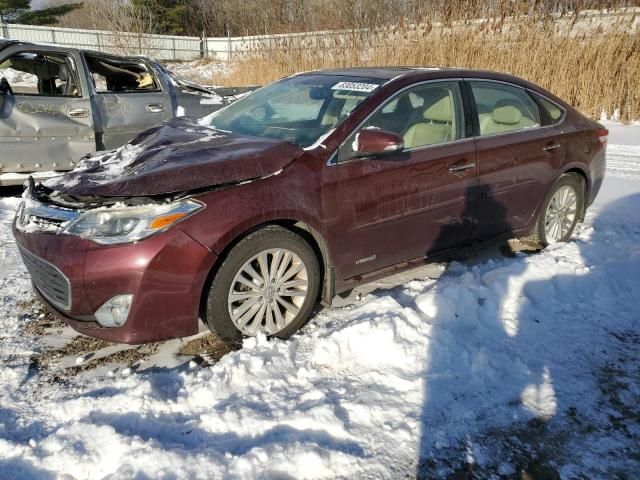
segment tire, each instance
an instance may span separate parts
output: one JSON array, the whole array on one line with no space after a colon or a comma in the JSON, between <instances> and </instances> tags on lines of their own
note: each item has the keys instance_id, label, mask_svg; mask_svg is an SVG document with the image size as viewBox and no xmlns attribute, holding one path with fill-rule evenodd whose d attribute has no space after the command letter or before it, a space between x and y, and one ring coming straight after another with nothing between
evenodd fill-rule
<instances>
[{"instance_id":1,"label":"tire","mask_svg":"<svg viewBox=\"0 0 640 480\"><path fill-rule=\"evenodd\" d=\"M533 231L530 235L521 239L522 243L540 245L544 247L554 243L569 241L577 225L583 216L585 205L585 183L583 178L576 174L563 174L555 181L546 197L539 214ZM571 206L571 193L575 198L575 205ZM564 197L568 203L566 205L561 202ZM565 198L563 194L568 194Z\"/></svg>"},{"instance_id":2,"label":"tire","mask_svg":"<svg viewBox=\"0 0 640 480\"><path fill-rule=\"evenodd\" d=\"M262 333L284 339L289 338L307 321L317 300L321 281L320 269L315 252L305 239L293 231L277 226L268 226L249 234L231 249L215 274L208 293L205 320L209 328L223 339L238 342L244 337ZM302 269L287 279L287 275L297 271L302 264ZM266 264L267 278L262 273Z\"/></svg>"}]
</instances>

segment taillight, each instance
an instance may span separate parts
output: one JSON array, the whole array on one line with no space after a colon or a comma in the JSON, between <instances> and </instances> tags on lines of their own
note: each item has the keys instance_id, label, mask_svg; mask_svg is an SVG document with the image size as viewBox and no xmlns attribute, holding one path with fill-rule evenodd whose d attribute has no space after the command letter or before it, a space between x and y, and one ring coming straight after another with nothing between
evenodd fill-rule
<instances>
[{"instance_id":1,"label":"taillight","mask_svg":"<svg viewBox=\"0 0 640 480\"><path fill-rule=\"evenodd\" d=\"M608 129L604 128L600 128L596 130L596 131L598 138L604 149L606 149L608 140L608 133L609 133Z\"/></svg>"}]
</instances>

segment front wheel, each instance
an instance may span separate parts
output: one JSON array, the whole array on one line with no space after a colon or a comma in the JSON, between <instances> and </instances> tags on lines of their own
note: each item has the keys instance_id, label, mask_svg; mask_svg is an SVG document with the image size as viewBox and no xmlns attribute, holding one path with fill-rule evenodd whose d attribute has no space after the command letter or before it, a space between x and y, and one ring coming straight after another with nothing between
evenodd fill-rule
<instances>
[{"instance_id":1,"label":"front wheel","mask_svg":"<svg viewBox=\"0 0 640 480\"><path fill-rule=\"evenodd\" d=\"M556 180L545 200L532 235L522 240L536 243L545 246L555 243L568 242L584 210L585 194L585 184L583 178L575 174L564 174Z\"/></svg>"},{"instance_id":2,"label":"front wheel","mask_svg":"<svg viewBox=\"0 0 640 480\"><path fill-rule=\"evenodd\" d=\"M252 233L243 239L231 250L214 277L207 300L206 320L210 329L225 339L236 341L245 336L254 336L260 333L287 339L300 328L308 318L317 299L320 285L320 271L315 253L308 243L298 234L278 226L270 226Z\"/></svg>"}]
</instances>

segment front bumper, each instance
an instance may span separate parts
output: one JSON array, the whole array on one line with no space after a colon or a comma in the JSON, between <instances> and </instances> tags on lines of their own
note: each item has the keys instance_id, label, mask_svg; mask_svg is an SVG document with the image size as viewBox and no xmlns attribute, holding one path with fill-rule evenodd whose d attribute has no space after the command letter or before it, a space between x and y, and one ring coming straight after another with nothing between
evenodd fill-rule
<instances>
[{"instance_id":1,"label":"front bumper","mask_svg":"<svg viewBox=\"0 0 640 480\"><path fill-rule=\"evenodd\" d=\"M177 227L142 241L123 245L103 246L78 237L39 232L29 233L18 230L14 225L13 232L19 247L55 266L68 279L70 292L70 306L67 310L54 305L46 293L35 288L39 297L55 314L80 333L109 341L134 344L144 343L197 334L201 296L208 274L218 257ZM124 294L133 294L133 300L126 323L118 327L102 327L95 320L94 313L110 298Z\"/></svg>"}]
</instances>

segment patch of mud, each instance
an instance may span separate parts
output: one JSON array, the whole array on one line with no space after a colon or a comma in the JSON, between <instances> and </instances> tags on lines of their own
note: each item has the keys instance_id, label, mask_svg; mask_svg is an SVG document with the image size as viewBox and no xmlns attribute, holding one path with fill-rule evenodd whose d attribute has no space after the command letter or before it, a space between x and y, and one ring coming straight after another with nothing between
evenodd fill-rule
<instances>
[{"instance_id":1,"label":"patch of mud","mask_svg":"<svg viewBox=\"0 0 640 480\"><path fill-rule=\"evenodd\" d=\"M506 480L561 480L557 465L563 454L563 447L568 439L566 435L550 427L546 421L539 419L534 420L504 428L491 429L479 435L469 436L460 444L448 447L434 453L432 457L420 460L417 478L425 480L435 478L450 480L479 480L488 478ZM476 462L477 448L483 458L482 463Z\"/></svg>"},{"instance_id":2,"label":"patch of mud","mask_svg":"<svg viewBox=\"0 0 640 480\"><path fill-rule=\"evenodd\" d=\"M195 361L200 364L205 364L209 365L217 362L225 355L241 348L240 345L228 342L213 334L209 334L190 341L181 348L177 355L189 356L193 356Z\"/></svg>"},{"instance_id":3,"label":"patch of mud","mask_svg":"<svg viewBox=\"0 0 640 480\"><path fill-rule=\"evenodd\" d=\"M60 320L51 313L49 312L44 312L39 314L39 316L24 326L23 332L33 336L43 336L49 330L54 330L58 333L61 333L62 329L66 326L64 322Z\"/></svg>"},{"instance_id":4,"label":"patch of mud","mask_svg":"<svg viewBox=\"0 0 640 480\"><path fill-rule=\"evenodd\" d=\"M66 324L49 311L34 297L17 301L16 306L19 312L25 314L25 324L21 331L33 336L42 336L50 330L60 333Z\"/></svg>"},{"instance_id":5,"label":"patch of mud","mask_svg":"<svg viewBox=\"0 0 640 480\"><path fill-rule=\"evenodd\" d=\"M103 357L93 359L72 367L68 367L59 373L63 376L74 376L80 373L98 368L99 367L114 364L130 368L157 352L159 344L157 343L143 345L133 348L118 351Z\"/></svg>"},{"instance_id":6,"label":"patch of mud","mask_svg":"<svg viewBox=\"0 0 640 480\"><path fill-rule=\"evenodd\" d=\"M38 362L41 366L45 367L54 363L65 357L79 355L77 354L90 355L95 355L95 352L115 344L98 339L90 338L91 337L77 336L68 343L58 348L48 349L37 354L38 358Z\"/></svg>"}]
</instances>

